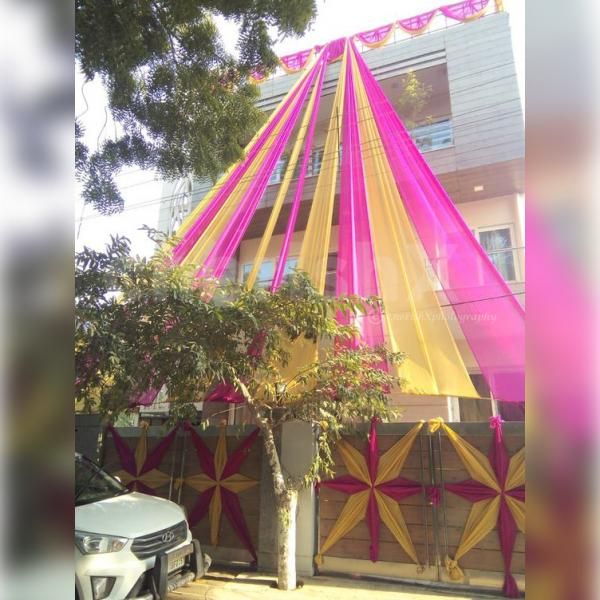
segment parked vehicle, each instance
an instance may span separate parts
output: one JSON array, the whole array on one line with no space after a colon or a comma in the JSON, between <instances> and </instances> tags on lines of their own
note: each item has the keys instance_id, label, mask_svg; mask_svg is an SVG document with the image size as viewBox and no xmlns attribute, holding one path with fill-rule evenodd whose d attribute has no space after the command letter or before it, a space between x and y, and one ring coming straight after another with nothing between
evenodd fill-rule
<instances>
[{"instance_id":1,"label":"parked vehicle","mask_svg":"<svg viewBox=\"0 0 600 600\"><path fill-rule=\"evenodd\" d=\"M169 592L203 576L210 563L210 557L202 555L200 543L192 537L183 508L168 500L131 491L83 455L75 454L75 574L77 600L164 600Z\"/></svg>"}]
</instances>

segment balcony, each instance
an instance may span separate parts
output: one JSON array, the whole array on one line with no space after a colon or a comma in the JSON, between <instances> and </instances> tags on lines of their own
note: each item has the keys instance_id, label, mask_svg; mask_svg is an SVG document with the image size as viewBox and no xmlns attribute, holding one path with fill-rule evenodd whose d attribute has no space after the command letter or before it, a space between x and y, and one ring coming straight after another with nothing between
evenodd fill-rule
<instances>
[{"instance_id":1,"label":"balcony","mask_svg":"<svg viewBox=\"0 0 600 600\"><path fill-rule=\"evenodd\" d=\"M446 148L454 145L454 140L452 122L450 118L445 118L434 123L418 126L414 128L410 131L411 136L419 149L423 153Z\"/></svg>"}]
</instances>

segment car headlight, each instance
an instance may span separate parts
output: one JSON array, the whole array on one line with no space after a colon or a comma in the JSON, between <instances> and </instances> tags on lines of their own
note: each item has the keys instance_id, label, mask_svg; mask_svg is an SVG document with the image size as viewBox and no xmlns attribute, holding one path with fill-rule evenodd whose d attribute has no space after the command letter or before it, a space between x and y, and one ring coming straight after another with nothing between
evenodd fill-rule
<instances>
[{"instance_id":1,"label":"car headlight","mask_svg":"<svg viewBox=\"0 0 600 600\"><path fill-rule=\"evenodd\" d=\"M79 549L84 554L95 554L117 552L123 549L128 540L127 538L111 536L86 532L75 531L75 543Z\"/></svg>"}]
</instances>

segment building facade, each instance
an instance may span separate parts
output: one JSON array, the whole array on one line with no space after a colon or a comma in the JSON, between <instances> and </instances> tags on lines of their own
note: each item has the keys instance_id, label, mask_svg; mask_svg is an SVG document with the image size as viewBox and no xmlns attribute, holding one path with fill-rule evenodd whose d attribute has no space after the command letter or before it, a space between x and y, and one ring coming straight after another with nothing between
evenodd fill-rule
<instances>
[{"instance_id":1,"label":"building facade","mask_svg":"<svg viewBox=\"0 0 600 600\"><path fill-rule=\"evenodd\" d=\"M403 119L400 106L403 87L408 73L412 71L431 92L417 114L411 115L411 135L465 221L521 303L525 303L524 208L524 124L511 41L509 14L498 12L470 22L462 23L406 39L391 42L382 47L364 51L363 57ZM454 336L481 400L400 395L392 401L402 409L402 420L411 421L441 416L450 421L480 421L499 411L506 418L519 420L521 416L494 402L476 363L440 287L440 303L446 313ZM340 67L340 62L328 65L304 193L288 263L289 270L294 267L306 224L317 179L323 159L323 149ZM242 282L249 274L255 254L285 171L287 157L285 153L272 174L269 184L238 251L228 270L228 276ZM174 234L182 220L202 199L212 186L212 182L189 180L165 185L158 228ZM294 191L291 185L257 280L259 285L269 285L273 274ZM271 78L261 85L258 106L267 113L274 109L302 74L298 73ZM337 208L336 204L330 247L326 293L334 293L337 255ZM231 410L231 424L243 418L243 412Z\"/></svg>"}]
</instances>

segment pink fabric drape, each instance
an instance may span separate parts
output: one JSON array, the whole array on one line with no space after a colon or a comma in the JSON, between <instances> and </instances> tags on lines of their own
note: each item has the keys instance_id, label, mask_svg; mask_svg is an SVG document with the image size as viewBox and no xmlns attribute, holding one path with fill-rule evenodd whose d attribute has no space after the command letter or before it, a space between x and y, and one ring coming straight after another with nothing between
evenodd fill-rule
<instances>
[{"instance_id":1,"label":"pink fabric drape","mask_svg":"<svg viewBox=\"0 0 600 600\"><path fill-rule=\"evenodd\" d=\"M415 33L420 31L426 28L429 24L437 12L437 8L433 10L416 16L404 19L398 21L398 25L404 30L411 33Z\"/></svg>"},{"instance_id":2,"label":"pink fabric drape","mask_svg":"<svg viewBox=\"0 0 600 600\"><path fill-rule=\"evenodd\" d=\"M221 492L223 511L228 519L233 529L244 546L254 559L253 564L257 563L257 555L247 524L246 520L243 514L238 496L234 493L222 487Z\"/></svg>"},{"instance_id":3,"label":"pink fabric drape","mask_svg":"<svg viewBox=\"0 0 600 600\"><path fill-rule=\"evenodd\" d=\"M321 99L321 94L326 70L324 64L319 74L317 85L318 90L304 145L304 152L295 192L282 245L277 262L271 288L272 291L276 291L280 287L285 271L285 267L289 253L290 246L295 229L300 206L302 200L308 165L310 160L311 152L319 111Z\"/></svg>"},{"instance_id":4,"label":"pink fabric drape","mask_svg":"<svg viewBox=\"0 0 600 600\"><path fill-rule=\"evenodd\" d=\"M277 163L280 158L293 131L313 82L322 62L323 56L309 72L288 118L281 131L252 180L237 208L224 229L222 234L217 243L213 246L204 262L201 272L202 276L209 274L219 279L225 271L232 257L240 243L262 197Z\"/></svg>"},{"instance_id":5,"label":"pink fabric drape","mask_svg":"<svg viewBox=\"0 0 600 600\"><path fill-rule=\"evenodd\" d=\"M128 445L124 441L122 437L117 432L113 426L108 426L107 431L111 433L113 440L121 465L125 471L134 476L137 476L137 470L134 453Z\"/></svg>"},{"instance_id":6,"label":"pink fabric drape","mask_svg":"<svg viewBox=\"0 0 600 600\"><path fill-rule=\"evenodd\" d=\"M379 292L367 204L367 196L358 121L357 103L352 61L348 60L346 64L346 71L342 135L343 150L342 155L339 220L338 261L336 276L336 295L379 296ZM384 343L384 337L381 310L368 308L367 314L357 317L354 323L360 331L362 341L373 348ZM348 322L348 317L340 316L341 322Z\"/></svg>"},{"instance_id":7,"label":"pink fabric drape","mask_svg":"<svg viewBox=\"0 0 600 600\"><path fill-rule=\"evenodd\" d=\"M455 206L425 161L360 54L352 44L373 113L397 187L417 233L457 318L467 341L495 398L506 402L524 402L524 311L510 289L468 227Z\"/></svg>"},{"instance_id":8,"label":"pink fabric drape","mask_svg":"<svg viewBox=\"0 0 600 600\"><path fill-rule=\"evenodd\" d=\"M489 2L489 0L466 0L466 1L439 7L440 12L449 18L459 21L463 21L471 19L475 17L485 9Z\"/></svg>"},{"instance_id":9,"label":"pink fabric drape","mask_svg":"<svg viewBox=\"0 0 600 600\"><path fill-rule=\"evenodd\" d=\"M390 34L390 30L394 27L394 23L386 25L373 29L356 34L356 38L360 41L365 44L375 44L380 42L384 39Z\"/></svg>"},{"instance_id":10,"label":"pink fabric drape","mask_svg":"<svg viewBox=\"0 0 600 600\"><path fill-rule=\"evenodd\" d=\"M186 431L190 432L192 443L193 443L198 460L202 469L211 479L215 479L216 476L214 466L213 454L192 426L186 422L185 427Z\"/></svg>"},{"instance_id":11,"label":"pink fabric drape","mask_svg":"<svg viewBox=\"0 0 600 600\"><path fill-rule=\"evenodd\" d=\"M326 54L326 58L328 62L332 62L340 59L343 55L345 48L346 42L346 38L344 37L332 41L327 44Z\"/></svg>"}]
</instances>

